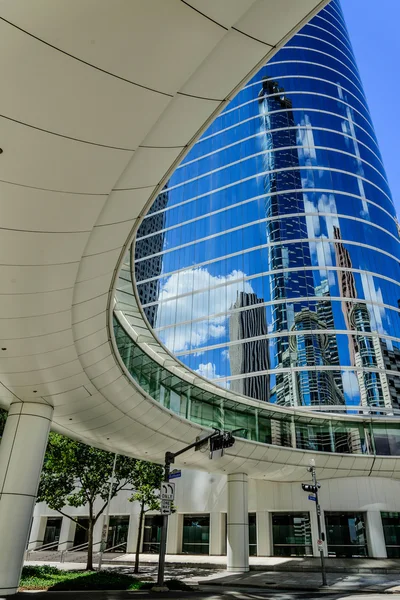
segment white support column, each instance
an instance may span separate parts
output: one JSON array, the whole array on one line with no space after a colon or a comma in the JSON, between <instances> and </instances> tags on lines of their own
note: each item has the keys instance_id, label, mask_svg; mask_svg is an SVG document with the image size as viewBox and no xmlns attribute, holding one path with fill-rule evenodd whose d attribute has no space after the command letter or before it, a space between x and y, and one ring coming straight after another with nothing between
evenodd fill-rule
<instances>
[{"instance_id":1,"label":"white support column","mask_svg":"<svg viewBox=\"0 0 400 600\"><path fill-rule=\"evenodd\" d=\"M137 538L139 533L139 514L136 505L130 516L129 523L129 527L127 541L127 547L126 552L132 554L136 553ZM143 520L143 527L144 525L144 518Z\"/></svg>"},{"instance_id":2,"label":"white support column","mask_svg":"<svg viewBox=\"0 0 400 600\"><path fill-rule=\"evenodd\" d=\"M372 511L367 511L366 518L366 531L369 555L374 558L387 558L387 552L381 515L380 511L370 510Z\"/></svg>"},{"instance_id":3,"label":"white support column","mask_svg":"<svg viewBox=\"0 0 400 600\"><path fill-rule=\"evenodd\" d=\"M218 556L223 554L223 541L224 529L225 529L223 521L224 521L224 514L220 512L210 512L210 549L209 554Z\"/></svg>"},{"instance_id":4,"label":"white support column","mask_svg":"<svg viewBox=\"0 0 400 600\"><path fill-rule=\"evenodd\" d=\"M52 406L35 402L16 402L11 405L5 427L0 449L0 597L15 594L18 586L36 498L39 481L53 410Z\"/></svg>"},{"instance_id":5,"label":"white support column","mask_svg":"<svg viewBox=\"0 0 400 600\"><path fill-rule=\"evenodd\" d=\"M174 513L169 516L167 538L167 542L166 553L170 555L174 555L178 554L181 550L180 529L179 525L180 517L179 513Z\"/></svg>"},{"instance_id":6,"label":"white support column","mask_svg":"<svg viewBox=\"0 0 400 600\"><path fill-rule=\"evenodd\" d=\"M228 475L227 479L228 499L227 528L227 570L237 572L245 572L249 571L249 546L248 523L248 481L247 474L241 473Z\"/></svg>"},{"instance_id":7,"label":"white support column","mask_svg":"<svg viewBox=\"0 0 400 600\"><path fill-rule=\"evenodd\" d=\"M68 549L72 547L73 545L77 524L73 521L67 517L63 517L58 548L59 551L63 551Z\"/></svg>"},{"instance_id":8,"label":"white support column","mask_svg":"<svg viewBox=\"0 0 400 600\"><path fill-rule=\"evenodd\" d=\"M267 511L260 511L256 513L257 533L257 556L272 556L271 548L270 515Z\"/></svg>"},{"instance_id":9,"label":"white support column","mask_svg":"<svg viewBox=\"0 0 400 600\"><path fill-rule=\"evenodd\" d=\"M33 550L39 546L43 545L44 536L45 532L47 517L39 516L34 516L29 541L28 546L28 550Z\"/></svg>"}]
</instances>

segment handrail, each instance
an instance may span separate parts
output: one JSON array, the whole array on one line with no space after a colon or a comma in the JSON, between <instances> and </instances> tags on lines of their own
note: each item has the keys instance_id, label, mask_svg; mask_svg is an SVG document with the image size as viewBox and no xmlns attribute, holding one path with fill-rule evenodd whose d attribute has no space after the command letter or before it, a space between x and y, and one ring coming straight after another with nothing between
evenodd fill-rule
<instances>
[{"instance_id":1,"label":"handrail","mask_svg":"<svg viewBox=\"0 0 400 600\"><path fill-rule=\"evenodd\" d=\"M60 542L58 540L57 542L53 542L45 544L41 546L36 547L29 550L30 552L35 551L41 551L46 549L50 549L54 547L58 548Z\"/></svg>"},{"instance_id":2,"label":"handrail","mask_svg":"<svg viewBox=\"0 0 400 600\"><path fill-rule=\"evenodd\" d=\"M61 552L60 562L62 563L65 562L65 557L68 552L73 553L81 551L86 551L88 548L88 542L85 542L85 543L75 546L66 549ZM98 541L100 542L93 542L93 547L98 545L102 542Z\"/></svg>"},{"instance_id":3,"label":"handrail","mask_svg":"<svg viewBox=\"0 0 400 600\"><path fill-rule=\"evenodd\" d=\"M127 542L126 541L109 548L106 548L103 553L111 552L113 550L121 546L127 546Z\"/></svg>"}]
</instances>

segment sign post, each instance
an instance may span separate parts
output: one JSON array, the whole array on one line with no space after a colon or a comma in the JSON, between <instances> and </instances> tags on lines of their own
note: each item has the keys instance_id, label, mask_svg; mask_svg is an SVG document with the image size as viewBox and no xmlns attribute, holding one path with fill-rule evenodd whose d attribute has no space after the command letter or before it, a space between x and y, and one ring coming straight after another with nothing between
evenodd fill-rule
<instances>
[{"instance_id":1,"label":"sign post","mask_svg":"<svg viewBox=\"0 0 400 600\"><path fill-rule=\"evenodd\" d=\"M153 590L156 591L168 591L164 584L165 559L168 527L168 517L171 513L171 505L175 496L175 483L170 482L171 476L170 466L175 462L175 458L192 449L197 449L209 441L211 453L213 449L227 448L232 446L236 441L231 432L222 432L219 430L214 430L214 432L201 439L197 440L176 453L166 452L165 456L164 479L161 485L160 495L161 505L161 513L163 518L160 545L157 583ZM174 470L172 478L181 476L180 471Z\"/></svg>"},{"instance_id":2,"label":"sign post","mask_svg":"<svg viewBox=\"0 0 400 600\"><path fill-rule=\"evenodd\" d=\"M310 465L307 469L311 473L312 479L312 484L302 484L303 491L308 492L312 492L308 495L308 499L316 503L317 522L318 530L318 537L317 544L320 555L321 563L322 585L327 586L326 570L325 565L323 543L325 539L325 535L322 530L321 517L321 509L318 497L318 491L321 485L317 482L315 462L312 458Z\"/></svg>"}]
</instances>

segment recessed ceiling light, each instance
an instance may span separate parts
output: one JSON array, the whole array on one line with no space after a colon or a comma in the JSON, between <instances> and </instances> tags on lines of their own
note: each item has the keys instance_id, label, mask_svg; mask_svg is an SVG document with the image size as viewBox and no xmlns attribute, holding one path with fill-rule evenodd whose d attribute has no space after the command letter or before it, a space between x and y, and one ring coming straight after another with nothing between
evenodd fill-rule
<instances>
[{"instance_id":1,"label":"recessed ceiling light","mask_svg":"<svg viewBox=\"0 0 400 600\"><path fill-rule=\"evenodd\" d=\"M33 393L37 393L37 390L33 390Z\"/></svg>"},{"instance_id":2,"label":"recessed ceiling light","mask_svg":"<svg viewBox=\"0 0 400 600\"><path fill-rule=\"evenodd\" d=\"M2 351L6 351L8 349L6 347L2 347L1 349Z\"/></svg>"},{"instance_id":3,"label":"recessed ceiling light","mask_svg":"<svg viewBox=\"0 0 400 600\"><path fill-rule=\"evenodd\" d=\"M0 154L4 153L3 152L3 150L1 147L0 149Z\"/></svg>"}]
</instances>

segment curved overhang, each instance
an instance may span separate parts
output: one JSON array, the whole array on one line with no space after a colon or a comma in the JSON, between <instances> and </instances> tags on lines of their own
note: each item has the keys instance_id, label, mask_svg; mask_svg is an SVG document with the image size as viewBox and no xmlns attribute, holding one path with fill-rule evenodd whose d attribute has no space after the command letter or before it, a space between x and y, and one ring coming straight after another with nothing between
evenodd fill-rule
<instances>
[{"instance_id":1,"label":"curved overhang","mask_svg":"<svg viewBox=\"0 0 400 600\"><path fill-rule=\"evenodd\" d=\"M83 441L113 451L161 461L165 450L177 450L203 432L205 427L175 415L135 386L115 352L109 322L117 265L124 256L133 231L170 174L204 130L243 85L328 0L145 0L119 0L111 6L107 0L39 0L29 9L23 0L3 0L0 9L0 29L5 50L2 61L0 188L2 210L0 320L1 341L0 360L0 404L6 407L14 400L42 402L54 405L54 429ZM181 464L224 472L246 470L251 476L293 481L304 477L304 467L314 453L241 440L221 460L211 462L200 452L188 454ZM371 474L397 478L400 468L397 458L330 454L316 457L325 477ZM153 336L143 329L141 335L146 345Z\"/></svg>"}]
</instances>

